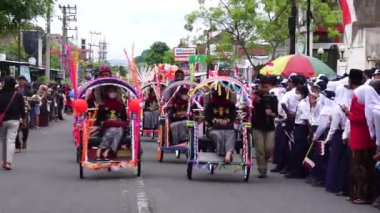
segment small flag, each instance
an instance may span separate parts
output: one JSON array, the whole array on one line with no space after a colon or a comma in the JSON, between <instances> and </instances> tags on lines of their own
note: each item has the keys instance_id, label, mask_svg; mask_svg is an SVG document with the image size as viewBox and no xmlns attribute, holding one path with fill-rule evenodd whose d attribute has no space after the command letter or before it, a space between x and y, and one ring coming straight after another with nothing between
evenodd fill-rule
<instances>
[{"instance_id":1,"label":"small flag","mask_svg":"<svg viewBox=\"0 0 380 213\"><path fill-rule=\"evenodd\" d=\"M302 163L303 167L304 167L309 170L311 170L315 167L315 163L308 157L305 157L305 158Z\"/></svg>"}]
</instances>

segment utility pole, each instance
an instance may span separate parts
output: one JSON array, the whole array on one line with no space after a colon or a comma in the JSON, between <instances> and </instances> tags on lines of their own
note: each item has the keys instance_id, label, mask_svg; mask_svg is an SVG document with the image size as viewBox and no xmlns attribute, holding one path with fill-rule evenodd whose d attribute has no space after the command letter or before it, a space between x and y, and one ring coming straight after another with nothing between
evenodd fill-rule
<instances>
[{"instance_id":1,"label":"utility pole","mask_svg":"<svg viewBox=\"0 0 380 213\"><path fill-rule=\"evenodd\" d=\"M45 68L45 75L47 79L47 81L50 81L50 31L51 13L51 2L52 1L48 0L48 5L46 21L47 20L46 32L47 30L46 37L46 50L45 55L46 59Z\"/></svg>"},{"instance_id":2,"label":"utility pole","mask_svg":"<svg viewBox=\"0 0 380 213\"><path fill-rule=\"evenodd\" d=\"M106 43L105 38L103 42L99 42L99 63L105 62L107 57L107 47L108 43Z\"/></svg>"},{"instance_id":3,"label":"utility pole","mask_svg":"<svg viewBox=\"0 0 380 213\"><path fill-rule=\"evenodd\" d=\"M93 35L99 35L97 36L101 35L101 32L90 31L90 39L89 48L90 46L89 55L89 62L92 63L93 63L93 48L91 47L99 47L99 46L94 44L92 38L93 40Z\"/></svg>"},{"instance_id":4,"label":"utility pole","mask_svg":"<svg viewBox=\"0 0 380 213\"><path fill-rule=\"evenodd\" d=\"M288 21L289 33L290 37L290 41L289 54L295 54L296 46L296 29L298 14L298 10L296 0L290 0L291 2L291 17L289 17Z\"/></svg>"},{"instance_id":5,"label":"utility pole","mask_svg":"<svg viewBox=\"0 0 380 213\"><path fill-rule=\"evenodd\" d=\"M77 8L76 5L72 6L68 5L67 6L63 6L59 5L60 10L61 8L62 14L62 41L61 45L62 51L62 55L65 57L67 57L65 49L65 45L69 44L68 43L68 39L71 38L73 39L74 37L72 36L68 37L68 31L77 31L77 27L73 28L69 28L70 21L71 22L76 22L77 20L76 16L77 12ZM65 79L67 72L64 67L62 63L61 64L61 69L64 72L63 77Z\"/></svg>"},{"instance_id":6,"label":"utility pole","mask_svg":"<svg viewBox=\"0 0 380 213\"><path fill-rule=\"evenodd\" d=\"M310 56L310 29L312 13L311 10L311 0L307 0L307 15L306 19L307 31L307 56Z\"/></svg>"}]
</instances>

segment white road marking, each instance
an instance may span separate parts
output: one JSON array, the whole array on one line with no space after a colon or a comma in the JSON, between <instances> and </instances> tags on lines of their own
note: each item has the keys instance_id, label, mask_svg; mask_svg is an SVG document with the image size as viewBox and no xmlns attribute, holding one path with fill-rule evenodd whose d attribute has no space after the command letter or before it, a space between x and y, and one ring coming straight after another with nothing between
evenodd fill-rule
<instances>
[{"instance_id":1,"label":"white road marking","mask_svg":"<svg viewBox=\"0 0 380 213\"><path fill-rule=\"evenodd\" d=\"M152 210L149 204L149 200L145 191L145 185L142 178L140 177L138 177L136 183L136 188L137 202L138 212L141 213L152 213Z\"/></svg>"}]
</instances>

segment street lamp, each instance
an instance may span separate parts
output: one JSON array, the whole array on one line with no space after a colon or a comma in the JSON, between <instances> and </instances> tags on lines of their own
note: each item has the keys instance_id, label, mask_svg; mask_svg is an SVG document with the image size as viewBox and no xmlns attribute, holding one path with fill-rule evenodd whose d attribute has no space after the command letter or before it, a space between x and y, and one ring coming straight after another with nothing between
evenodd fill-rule
<instances>
[{"instance_id":1,"label":"street lamp","mask_svg":"<svg viewBox=\"0 0 380 213\"><path fill-rule=\"evenodd\" d=\"M342 44L339 48L339 52L341 53L341 59L339 60L344 61L345 60L344 57L344 52L346 51L346 47L343 45Z\"/></svg>"},{"instance_id":2,"label":"street lamp","mask_svg":"<svg viewBox=\"0 0 380 213\"><path fill-rule=\"evenodd\" d=\"M317 49L317 52L319 55L320 60L322 60L322 56L324 53L324 49L322 47L319 47L318 51Z\"/></svg>"}]
</instances>

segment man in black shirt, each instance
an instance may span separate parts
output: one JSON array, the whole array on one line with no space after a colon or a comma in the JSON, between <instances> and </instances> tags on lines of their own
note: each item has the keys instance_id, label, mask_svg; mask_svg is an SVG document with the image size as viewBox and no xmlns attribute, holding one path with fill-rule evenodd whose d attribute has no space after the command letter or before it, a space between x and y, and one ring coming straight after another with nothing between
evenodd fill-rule
<instances>
[{"instance_id":1,"label":"man in black shirt","mask_svg":"<svg viewBox=\"0 0 380 213\"><path fill-rule=\"evenodd\" d=\"M278 114L277 110L278 104L277 96L269 94L269 92L272 88L272 87L268 78L264 76L260 79L259 86L258 90L253 98L253 104L254 104L252 121L253 133L254 139L253 139L256 152L256 158L258 166L259 178L265 178L267 175L267 163L273 152L275 139L275 131L274 119Z\"/></svg>"}]
</instances>

